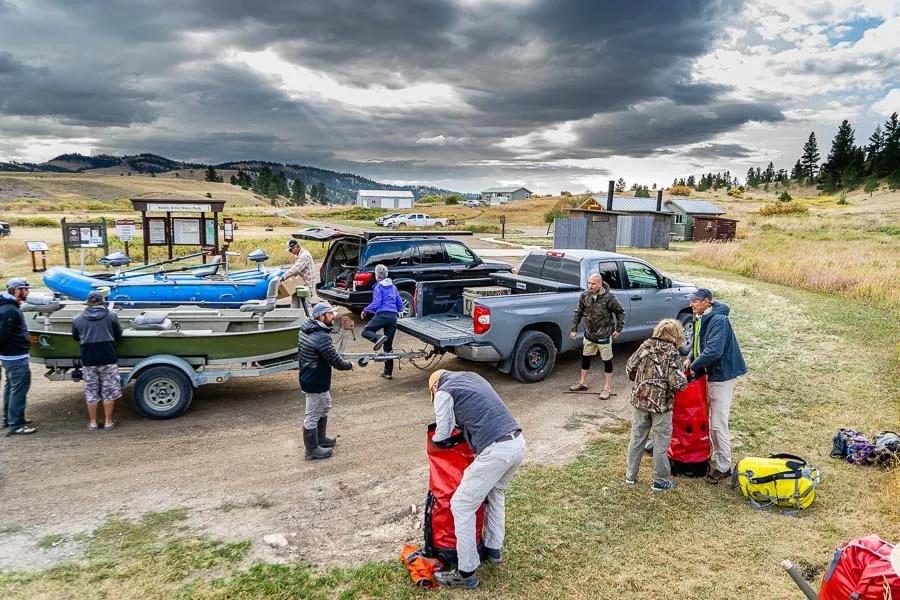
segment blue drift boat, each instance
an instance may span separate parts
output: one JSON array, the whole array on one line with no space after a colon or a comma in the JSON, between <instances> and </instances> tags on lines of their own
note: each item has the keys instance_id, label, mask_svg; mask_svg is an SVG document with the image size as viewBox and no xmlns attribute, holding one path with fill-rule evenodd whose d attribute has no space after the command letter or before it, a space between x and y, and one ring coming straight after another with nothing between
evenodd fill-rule
<instances>
[{"instance_id":1,"label":"blue drift boat","mask_svg":"<svg viewBox=\"0 0 900 600\"><path fill-rule=\"evenodd\" d=\"M218 308L234 308L250 300L265 300L270 292L270 286L275 286L283 273L282 269L266 269L261 263L269 258L263 251L258 250L248 254L248 259L258 264L256 269L228 271L217 255L209 264L177 266L177 263L202 255L196 254L124 270L118 268L130 264L130 259L122 253L114 253L97 262L118 269L113 273L88 273L69 268L55 267L48 270L43 277L44 284L55 292L76 300L85 300L91 291L102 288L109 289L107 299L121 305L136 306L158 306L192 304ZM146 272L152 268L159 268L153 272Z\"/></svg>"}]
</instances>

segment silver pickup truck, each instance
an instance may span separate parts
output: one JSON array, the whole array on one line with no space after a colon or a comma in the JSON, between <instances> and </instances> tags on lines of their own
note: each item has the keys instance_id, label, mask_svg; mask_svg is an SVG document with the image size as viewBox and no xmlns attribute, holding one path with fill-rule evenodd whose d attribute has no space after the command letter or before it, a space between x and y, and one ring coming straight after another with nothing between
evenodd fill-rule
<instances>
[{"instance_id":1,"label":"silver pickup truck","mask_svg":"<svg viewBox=\"0 0 900 600\"><path fill-rule=\"evenodd\" d=\"M691 318L689 296L697 288L687 283L673 281L643 260L621 254L588 250L534 250L524 259L516 273L493 273L485 278L465 280L421 282L417 285L413 300L415 316L398 320L398 330L467 360L496 363L498 369L525 383L539 382L552 371L558 353L580 348L582 330L575 341L569 336L574 309L590 274L599 273L626 310L626 326L616 342L638 341L649 337L656 323L665 318L677 318L685 322ZM476 298L469 314L464 314L463 288L502 285L510 294Z\"/></svg>"}]
</instances>

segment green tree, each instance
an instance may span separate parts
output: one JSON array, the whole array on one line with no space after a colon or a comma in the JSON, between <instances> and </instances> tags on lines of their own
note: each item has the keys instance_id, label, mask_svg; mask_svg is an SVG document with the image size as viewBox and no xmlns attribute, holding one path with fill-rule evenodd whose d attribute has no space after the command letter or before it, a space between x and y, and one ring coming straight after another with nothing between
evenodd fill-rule
<instances>
[{"instance_id":1,"label":"green tree","mask_svg":"<svg viewBox=\"0 0 900 600\"><path fill-rule=\"evenodd\" d=\"M882 138L882 148L880 154L876 173L879 177L887 175L891 173L900 166L900 124L898 124L898 113L894 112L884 124L884 132Z\"/></svg>"},{"instance_id":2,"label":"green tree","mask_svg":"<svg viewBox=\"0 0 900 600\"><path fill-rule=\"evenodd\" d=\"M864 188L864 192L868 193L871 197L874 191L878 190L878 180L876 176L872 173L866 180Z\"/></svg>"},{"instance_id":3,"label":"green tree","mask_svg":"<svg viewBox=\"0 0 900 600\"><path fill-rule=\"evenodd\" d=\"M779 199L780 201L785 202L789 202L792 200L792 196L785 190L780 194Z\"/></svg>"},{"instance_id":4,"label":"green tree","mask_svg":"<svg viewBox=\"0 0 900 600\"><path fill-rule=\"evenodd\" d=\"M843 184L843 176L848 169L855 165L858 154L855 144L855 133L848 120L844 119L842 122L832 142L832 147L827 160L822 166L822 171L830 173L832 181L836 184Z\"/></svg>"},{"instance_id":5,"label":"green tree","mask_svg":"<svg viewBox=\"0 0 900 600\"><path fill-rule=\"evenodd\" d=\"M211 165L206 169L205 176L205 181L210 182L218 182L219 178L215 169Z\"/></svg>"},{"instance_id":6,"label":"green tree","mask_svg":"<svg viewBox=\"0 0 900 600\"><path fill-rule=\"evenodd\" d=\"M620 177L616 180L615 187L615 192L619 193L623 192L627 189L626 187L626 183L624 179Z\"/></svg>"},{"instance_id":7,"label":"green tree","mask_svg":"<svg viewBox=\"0 0 900 600\"><path fill-rule=\"evenodd\" d=\"M891 172L888 176L887 180L889 188L893 191L897 191L900 187L900 166Z\"/></svg>"},{"instance_id":8,"label":"green tree","mask_svg":"<svg viewBox=\"0 0 900 600\"><path fill-rule=\"evenodd\" d=\"M635 190L634 197L645 198L649 198L650 194L649 187L645 185L638 185Z\"/></svg>"},{"instance_id":9,"label":"green tree","mask_svg":"<svg viewBox=\"0 0 900 600\"><path fill-rule=\"evenodd\" d=\"M815 133L811 132L806 143L804 145L800 161L803 171L803 175L807 180L808 183L812 183L818 172L818 163L820 159Z\"/></svg>"}]
</instances>

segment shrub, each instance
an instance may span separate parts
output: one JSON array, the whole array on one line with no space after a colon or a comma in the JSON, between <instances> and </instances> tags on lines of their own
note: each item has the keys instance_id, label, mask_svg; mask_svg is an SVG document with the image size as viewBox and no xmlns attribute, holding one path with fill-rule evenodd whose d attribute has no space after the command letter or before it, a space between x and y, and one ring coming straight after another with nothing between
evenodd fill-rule
<instances>
[{"instance_id":1,"label":"shrub","mask_svg":"<svg viewBox=\"0 0 900 600\"><path fill-rule=\"evenodd\" d=\"M444 199L440 196L431 194L421 197L416 203L425 204L433 204L441 202Z\"/></svg>"},{"instance_id":2,"label":"shrub","mask_svg":"<svg viewBox=\"0 0 900 600\"><path fill-rule=\"evenodd\" d=\"M693 190L689 186L683 185L674 185L669 188L669 194L677 196L690 196Z\"/></svg>"},{"instance_id":3,"label":"shrub","mask_svg":"<svg viewBox=\"0 0 900 600\"><path fill-rule=\"evenodd\" d=\"M343 220L371 220L378 217L393 212L386 209L376 208L369 208L356 206L351 208L325 213L326 216Z\"/></svg>"},{"instance_id":4,"label":"shrub","mask_svg":"<svg viewBox=\"0 0 900 600\"><path fill-rule=\"evenodd\" d=\"M842 191L837 202L838 205L848 205L849 203L847 196L846 191Z\"/></svg>"},{"instance_id":5,"label":"shrub","mask_svg":"<svg viewBox=\"0 0 900 600\"><path fill-rule=\"evenodd\" d=\"M466 201L463 197L458 194L451 194L444 197L444 203L447 205L457 205Z\"/></svg>"},{"instance_id":6,"label":"shrub","mask_svg":"<svg viewBox=\"0 0 900 600\"><path fill-rule=\"evenodd\" d=\"M7 219L11 226L30 227L56 227L60 225L58 220L46 217L10 217Z\"/></svg>"},{"instance_id":7,"label":"shrub","mask_svg":"<svg viewBox=\"0 0 900 600\"><path fill-rule=\"evenodd\" d=\"M778 199L782 202L789 202L792 200L792 196L785 190L780 194Z\"/></svg>"},{"instance_id":8,"label":"shrub","mask_svg":"<svg viewBox=\"0 0 900 600\"><path fill-rule=\"evenodd\" d=\"M734 198L740 198L745 190L741 187L733 187L727 191L727 195Z\"/></svg>"},{"instance_id":9,"label":"shrub","mask_svg":"<svg viewBox=\"0 0 900 600\"><path fill-rule=\"evenodd\" d=\"M808 207L797 202L789 201L791 202L784 202L768 204L760 208L759 214L765 216L795 214L804 214L808 213Z\"/></svg>"}]
</instances>

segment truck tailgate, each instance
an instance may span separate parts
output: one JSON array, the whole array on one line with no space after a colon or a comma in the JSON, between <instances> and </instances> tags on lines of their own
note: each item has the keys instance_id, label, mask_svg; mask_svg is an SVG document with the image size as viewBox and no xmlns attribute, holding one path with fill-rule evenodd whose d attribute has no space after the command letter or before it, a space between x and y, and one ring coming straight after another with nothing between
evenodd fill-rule
<instances>
[{"instance_id":1,"label":"truck tailgate","mask_svg":"<svg viewBox=\"0 0 900 600\"><path fill-rule=\"evenodd\" d=\"M397 329L421 340L440 348L452 347L472 343L475 339L473 322L471 317L445 314L432 316L401 318L397 323Z\"/></svg>"}]
</instances>

